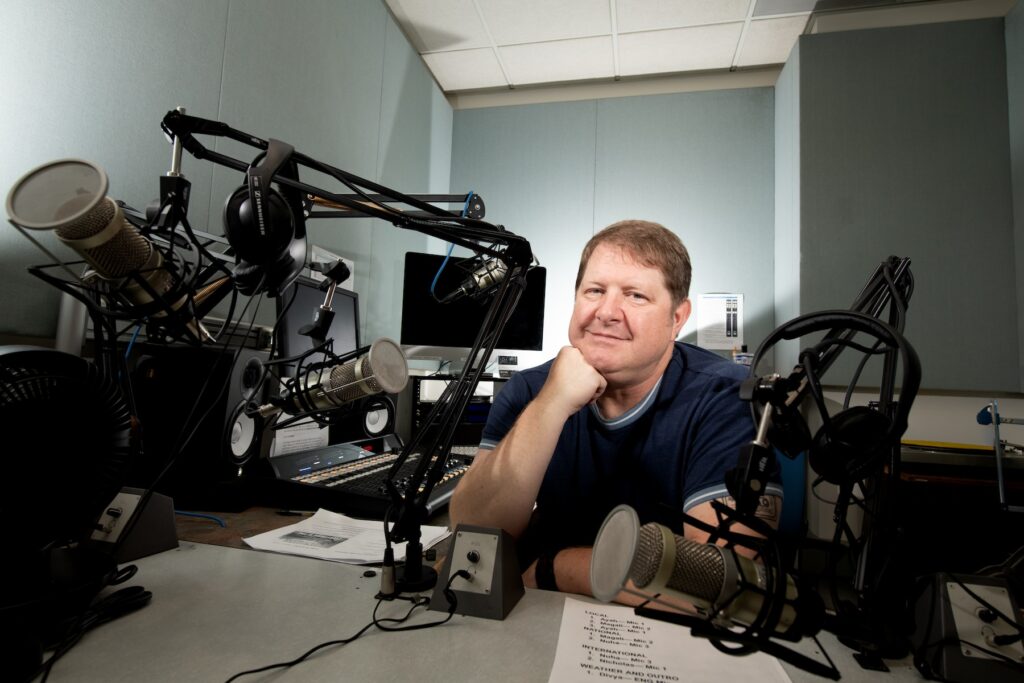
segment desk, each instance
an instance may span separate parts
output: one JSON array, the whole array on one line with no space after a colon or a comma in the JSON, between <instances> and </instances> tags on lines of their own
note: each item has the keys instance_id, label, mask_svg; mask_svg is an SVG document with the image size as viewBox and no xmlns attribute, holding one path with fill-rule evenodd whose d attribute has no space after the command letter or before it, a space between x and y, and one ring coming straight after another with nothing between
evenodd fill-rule
<instances>
[{"instance_id":1,"label":"desk","mask_svg":"<svg viewBox=\"0 0 1024 683\"><path fill-rule=\"evenodd\" d=\"M139 571L132 581L154 592L151 605L90 631L54 668L49 681L99 682L222 681L243 670L291 659L323 641L349 637L370 621L379 578L363 578L364 568L310 559L184 541L175 549L136 561ZM553 663L565 595L529 589L504 622L457 615L445 626L399 634L371 630L349 645L328 648L289 670L244 677L242 683L261 681L325 681L329 680L402 682L509 681L546 683ZM822 639L847 682L880 680L880 674L860 670L848 650L824 633ZM906 661L890 665L894 672L882 680L922 680ZM382 605L380 616L397 616L407 610L408 602L398 601ZM419 611L409 623L423 623L443 618L443 613ZM820 680L784 664L794 682ZM815 653L813 641L798 645L804 653ZM690 637L686 630L680 629L680 638Z\"/></svg>"}]
</instances>

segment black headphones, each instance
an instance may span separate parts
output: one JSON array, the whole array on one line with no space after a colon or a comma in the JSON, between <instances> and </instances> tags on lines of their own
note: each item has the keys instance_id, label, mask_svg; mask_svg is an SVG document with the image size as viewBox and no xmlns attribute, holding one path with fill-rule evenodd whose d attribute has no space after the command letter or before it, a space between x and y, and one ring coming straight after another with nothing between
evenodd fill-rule
<instances>
[{"instance_id":1,"label":"black headphones","mask_svg":"<svg viewBox=\"0 0 1024 683\"><path fill-rule=\"evenodd\" d=\"M815 346L803 351L800 358L810 392L819 407L823 424L812 437L803 419L797 419L803 429L793 436L793 420L787 423L789 434L778 436L780 441L787 440L787 452L807 451L812 470L826 481L836 484L853 483L865 477L886 453L888 448L894 446L907 428L909 413L920 384L921 372L919 358L911 345L896 329L875 317L853 311L829 310L799 316L777 328L762 342L753 360L752 371L767 350L782 340L790 340L819 331L830 330L838 334L850 330L865 333L887 349L899 350L902 375L896 412L891 419L880 411L864 406L856 406L828 416L824 409L824 402L816 364L819 351L828 346L845 343L866 353L883 352L839 340L835 335L829 335Z\"/></svg>"},{"instance_id":2,"label":"black headphones","mask_svg":"<svg viewBox=\"0 0 1024 683\"><path fill-rule=\"evenodd\" d=\"M297 179L296 163L291 159L294 149L291 145L271 138L266 151L257 156L246 172L246 183L235 190L226 201L223 212L224 233L236 255L235 284L240 293L250 295L266 292L271 296L276 296L298 276L305 264L306 254L305 226L301 195L292 188L275 189L272 185L275 174L280 172L283 177Z\"/></svg>"}]
</instances>

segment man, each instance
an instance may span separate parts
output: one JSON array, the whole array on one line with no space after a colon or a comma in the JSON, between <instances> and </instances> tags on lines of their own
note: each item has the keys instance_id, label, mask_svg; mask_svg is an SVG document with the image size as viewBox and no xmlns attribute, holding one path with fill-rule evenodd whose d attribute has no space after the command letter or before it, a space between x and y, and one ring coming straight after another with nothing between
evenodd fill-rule
<instances>
[{"instance_id":1,"label":"man","mask_svg":"<svg viewBox=\"0 0 1024 683\"><path fill-rule=\"evenodd\" d=\"M616 504L627 503L637 510L641 523L655 521L679 532L682 511L715 525L714 499L729 501L723 474L735 465L740 446L752 440L753 428L748 405L739 399L738 388L747 370L700 348L675 341L692 310L688 297L691 269L688 253L678 237L659 224L624 220L597 233L584 248L577 277L574 308L569 327L570 346L563 347L552 362L516 374L497 397L486 425L478 454L453 496L450 507L452 522L503 528L538 558L525 568L525 585L590 595L589 570L591 546L604 517ZM771 486L762 500L759 515L777 525L782 487ZM685 537L704 543L708 536L690 525L682 529Z\"/></svg>"}]
</instances>

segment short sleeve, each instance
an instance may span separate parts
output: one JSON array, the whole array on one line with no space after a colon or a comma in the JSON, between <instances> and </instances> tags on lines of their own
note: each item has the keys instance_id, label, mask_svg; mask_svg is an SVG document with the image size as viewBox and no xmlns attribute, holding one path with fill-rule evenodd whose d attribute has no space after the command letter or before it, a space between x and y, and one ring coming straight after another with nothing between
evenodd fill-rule
<instances>
[{"instance_id":1,"label":"short sleeve","mask_svg":"<svg viewBox=\"0 0 1024 683\"><path fill-rule=\"evenodd\" d=\"M532 393L523 373L516 373L505 385L495 398L488 415L481 437L480 448L493 450L511 429L519 415L532 398Z\"/></svg>"},{"instance_id":2,"label":"short sleeve","mask_svg":"<svg viewBox=\"0 0 1024 683\"><path fill-rule=\"evenodd\" d=\"M725 474L737 464L740 449L754 438L754 429L749 404L738 397L741 380L735 378L720 376L708 384L699 409L699 421L686 467L683 510L687 511L705 502L730 495L725 484ZM766 493L770 495L783 496L776 471Z\"/></svg>"}]
</instances>

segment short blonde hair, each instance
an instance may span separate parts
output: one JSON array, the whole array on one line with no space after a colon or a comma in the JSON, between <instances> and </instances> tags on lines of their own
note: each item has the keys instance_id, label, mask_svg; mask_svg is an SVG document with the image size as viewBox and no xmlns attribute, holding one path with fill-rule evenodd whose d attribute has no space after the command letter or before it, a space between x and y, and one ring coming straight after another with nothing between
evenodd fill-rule
<instances>
[{"instance_id":1,"label":"short blonde hair","mask_svg":"<svg viewBox=\"0 0 1024 683\"><path fill-rule=\"evenodd\" d=\"M647 267L655 267L661 271L675 307L687 299L692 275L691 263L688 252L679 237L660 224L641 220L624 220L608 226L596 234L589 240L582 253L575 286L578 290L590 258L598 245L603 244L612 245L630 254L638 262Z\"/></svg>"}]
</instances>

